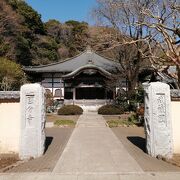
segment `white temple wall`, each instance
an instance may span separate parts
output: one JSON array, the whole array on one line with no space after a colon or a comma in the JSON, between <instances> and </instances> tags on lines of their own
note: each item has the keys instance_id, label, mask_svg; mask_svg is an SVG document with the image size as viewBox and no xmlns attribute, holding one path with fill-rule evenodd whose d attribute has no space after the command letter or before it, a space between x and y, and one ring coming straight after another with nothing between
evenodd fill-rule
<instances>
[{"instance_id":1,"label":"white temple wall","mask_svg":"<svg viewBox=\"0 0 180 180\"><path fill-rule=\"evenodd\" d=\"M171 111L172 121L173 141L174 149L174 153L180 153L180 101L171 101Z\"/></svg>"},{"instance_id":2,"label":"white temple wall","mask_svg":"<svg viewBox=\"0 0 180 180\"><path fill-rule=\"evenodd\" d=\"M20 129L20 116L21 118L20 111L20 102L10 102L8 103L0 103L0 153L18 153L19 151L19 147Z\"/></svg>"}]
</instances>

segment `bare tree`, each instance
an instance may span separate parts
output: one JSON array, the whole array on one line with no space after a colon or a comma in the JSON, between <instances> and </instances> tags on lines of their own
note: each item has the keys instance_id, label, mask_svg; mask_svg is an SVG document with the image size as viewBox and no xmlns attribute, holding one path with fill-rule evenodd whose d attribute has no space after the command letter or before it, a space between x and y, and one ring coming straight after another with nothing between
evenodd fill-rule
<instances>
[{"instance_id":1,"label":"bare tree","mask_svg":"<svg viewBox=\"0 0 180 180\"><path fill-rule=\"evenodd\" d=\"M172 0L168 0L160 1L160 3L157 3L159 1L155 1L157 4L150 8L142 8L141 12L144 16L148 17L148 21L146 21L147 17L143 23L142 24L149 28L151 33L151 37L156 41L160 43L158 44L165 50L164 52L174 63L179 64L180 64L180 60L178 56L176 60L177 53L176 55L176 49L180 41L180 1ZM175 58L170 55L174 54Z\"/></svg>"},{"instance_id":2,"label":"bare tree","mask_svg":"<svg viewBox=\"0 0 180 180\"><path fill-rule=\"evenodd\" d=\"M136 48L135 56L131 60L132 61L136 60L136 64L134 64L135 73L134 75L134 71L127 71L128 85L130 91L134 89L139 71L142 63L145 59L149 59L153 67L157 70L163 64L167 64L166 62L168 61L176 64L179 71L179 80L180 78L180 57L179 53L180 49L179 47L180 39L180 21L179 17L180 9L180 4L179 0L113 0L97 0L97 6L93 9L94 14L99 21L104 23L107 25L112 26L120 32L123 36L123 40L118 42L114 42L114 47L119 47L119 50L124 49L125 44L128 49L131 44ZM129 57L121 53L120 64L123 56ZM128 66L130 59L125 60ZM128 77L128 74L133 77L132 79ZM124 51L125 54L129 51Z\"/></svg>"},{"instance_id":3,"label":"bare tree","mask_svg":"<svg viewBox=\"0 0 180 180\"><path fill-rule=\"evenodd\" d=\"M155 53L151 53L151 57L155 65L156 64L161 60L163 60L166 62L171 62L169 63L174 64L177 66L178 78L178 85L180 88L180 1L178 0L168 0L156 1L158 0L154 1L154 5L149 8L143 8L142 7L141 12L146 18L142 23L142 25L149 28L149 37L150 37L149 41L153 42L154 46L162 52L163 56L163 57L157 56L161 54ZM153 46L149 46L150 48Z\"/></svg>"},{"instance_id":4,"label":"bare tree","mask_svg":"<svg viewBox=\"0 0 180 180\"><path fill-rule=\"evenodd\" d=\"M144 19L145 21L146 16L141 14L140 10L143 6L144 9L151 7L151 1L147 0L142 0L144 1L138 0L131 1L125 0L127 1L121 0L97 0L97 5L95 9L94 7L93 13L99 21L105 23L104 25L108 26L112 26L117 32L117 36L122 38L118 38L113 42L114 46L113 45L109 48L115 48L117 53L119 62L121 66L120 71L127 80L128 84L128 94L130 95L134 90L136 86L140 69L146 58L147 61L147 57L149 53L149 46L145 44L149 37L148 30L149 27L143 25Z\"/></svg>"}]
</instances>

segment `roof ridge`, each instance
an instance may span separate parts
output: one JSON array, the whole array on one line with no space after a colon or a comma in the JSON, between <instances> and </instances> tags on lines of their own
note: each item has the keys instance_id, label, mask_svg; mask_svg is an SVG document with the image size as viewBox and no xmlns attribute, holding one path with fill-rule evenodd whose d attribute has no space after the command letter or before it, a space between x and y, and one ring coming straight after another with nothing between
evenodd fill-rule
<instances>
[{"instance_id":1,"label":"roof ridge","mask_svg":"<svg viewBox=\"0 0 180 180\"><path fill-rule=\"evenodd\" d=\"M112 61L117 63L117 61L115 59L107 57L106 56L93 51L93 53L94 53L99 56L110 61Z\"/></svg>"},{"instance_id":2,"label":"roof ridge","mask_svg":"<svg viewBox=\"0 0 180 180\"><path fill-rule=\"evenodd\" d=\"M51 63L43 65L31 66L23 66L23 69L36 68L46 67L51 66L58 64L60 64L71 60L80 56L85 53L89 53L89 50L87 49L74 56L69 58L64 59L64 60ZM91 52L92 54L96 54L96 55L101 57L107 60L112 62L116 62L116 63L118 62L114 59L106 57L105 56L100 54L92 49L91 48Z\"/></svg>"},{"instance_id":3,"label":"roof ridge","mask_svg":"<svg viewBox=\"0 0 180 180\"><path fill-rule=\"evenodd\" d=\"M64 59L64 60L51 63L43 65L31 66L23 66L23 69L30 68L37 68L50 66L63 63L72 59L76 58L80 56L86 52L88 51L86 50L84 51L83 51L76 55L75 56Z\"/></svg>"}]
</instances>

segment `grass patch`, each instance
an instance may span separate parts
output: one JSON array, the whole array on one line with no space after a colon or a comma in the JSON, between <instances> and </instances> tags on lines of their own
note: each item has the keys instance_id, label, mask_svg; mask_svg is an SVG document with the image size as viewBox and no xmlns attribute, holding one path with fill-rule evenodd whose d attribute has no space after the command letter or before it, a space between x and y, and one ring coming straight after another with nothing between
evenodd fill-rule
<instances>
[{"instance_id":1,"label":"grass patch","mask_svg":"<svg viewBox=\"0 0 180 180\"><path fill-rule=\"evenodd\" d=\"M54 123L54 125L59 126L74 126L77 124L72 120L56 120Z\"/></svg>"},{"instance_id":2,"label":"grass patch","mask_svg":"<svg viewBox=\"0 0 180 180\"><path fill-rule=\"evenodd\" d=\"M112 128L120 126L130 126L135 125L135 123L127 120L119 119L121 120L108 120L107 123L110 128Z\"/></svg>"}]
</instances>

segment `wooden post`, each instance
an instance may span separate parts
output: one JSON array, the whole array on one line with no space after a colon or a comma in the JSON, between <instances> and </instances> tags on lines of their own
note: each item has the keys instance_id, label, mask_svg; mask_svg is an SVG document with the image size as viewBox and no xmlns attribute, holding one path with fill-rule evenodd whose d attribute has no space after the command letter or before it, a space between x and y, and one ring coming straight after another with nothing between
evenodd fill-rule
<instances>
[{"instance_id":1,"label":"wooden post","mask_svg":"<svg viewBox=\"0 0 180 180\"><path fill-rule=\"evenodd\" d=\"M76 88L73 88L73 104L74 106L74 102L76 99Z\"/></svg>"}]
</instances>

